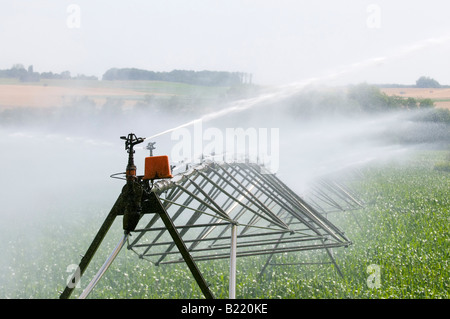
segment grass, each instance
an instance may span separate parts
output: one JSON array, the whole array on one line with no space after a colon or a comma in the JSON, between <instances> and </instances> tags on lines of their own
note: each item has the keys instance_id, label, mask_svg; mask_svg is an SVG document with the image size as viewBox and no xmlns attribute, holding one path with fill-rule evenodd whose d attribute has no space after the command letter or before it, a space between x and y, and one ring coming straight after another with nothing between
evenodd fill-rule
<instances>
[{"instance_id":1,"label":"grass","mask_svg":"<svg viewBox=\"0 0 450 319\"><path fill-rule=\"evenodd\" d=\"M160 81L140 81L136 80L124 81L108 81L86 80L80 80L72 79L68 80L60 79L42 79L38 82L21 82L17 79L4 78L0 78L0 85L12 85L50 87L70 87L96 89L114 89L135 91L141 93L143 92L149 94L161 94L185 96L197 96L214 97L220 95L225 94L229 87L224 87L193 85L184 83Z\"/></svg>"},{"instance_id":2,"label":"grass","mask_svg":"<svg viewBox=\"0 0 450 319\"><path fill-rule=\"evenodd\" d=\"M449 263L450 240L449 236L450 204L450 177L447 172L443 174L433 170L434 159L428 158L429 153L425 153L408 165L394 165L390 167L374 167L367 169L365 182L360 186L365 192L364 197L371 204L359 214L364 220L365 229L349 235L356 244L349 250L354 252L352 265L375 264L380 266L382 283L380 288L373 290L353 283L354 289L358 289L358 294L352 294L351 297L402 298L449 298L450 273L448 269ZM356 272L352 272L349 276L353 277ZM444 153L438 153L440 159ZM342 267L348 273L349 268ZM361 276L357 282L361 283Z\"/></svg>"},{"instance_id":3,"label":"grass","mask_svg":"<svg viewBox=\"0 0 450 319\"><path fill-rule=\"evenodd\" d=\"M447 153L440 151L427 151L419 153L411 160L405 163L396 162L375 164L367 167L363 170L364 177L353 185L367 204L365 208L353 213L348 212L332 215L333 222L344 230L353 243L349 248L334 249L333 253L343 274L341 278L332 264L270 266L260 279L259 272L267 257L261 256L238 260L237 283L237 298L244 298L403 298L446 299L450 297L450 273L449 269L450 253L450 176L448 172L435 170L434 165L446 158ZM84 252L108 211L92 209L87 216L83 208L73 209L70 221L65 220L50 209L42 224L29 225L36 237L18 236L6 227L1 227L2 237L9 239L6 254L9 259L1 261L0 298L57 298L69 274L68 265L78 263L80 254ZM137 258L135 254L124 249L91 294L89 298L204 298L184 263L157 267ZM218 262L200 262L199 267L217 298L228 298L228 261ZM121 222L116 222L82 279L82 287L86 286L113 248L121 234ZM293 262L328 261L325 254L319 251L277 256L274 262ZM374 275L368 272L369 265L376 265L380 271ZM374 276L379 279L379 285L371 284ZM76 289L72 297L78 296L82 289Z\"/></svg>"}]
</instances>

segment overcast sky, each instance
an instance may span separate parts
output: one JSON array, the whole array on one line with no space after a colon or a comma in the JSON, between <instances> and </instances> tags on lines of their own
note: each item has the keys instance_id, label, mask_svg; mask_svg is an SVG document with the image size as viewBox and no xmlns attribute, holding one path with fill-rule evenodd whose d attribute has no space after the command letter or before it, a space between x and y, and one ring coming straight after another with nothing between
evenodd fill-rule
<instances>
[{"instance_id":1,"label":"overcast sky","mask_svg":"<svg viewBox=\"0 0 450 319\"><path fill-rule=\"evenodd\" d=\"M67 70L73 75L80 74L102 76L107 69L114 67L133 67L156 71L170 71L174 69L236 71L252 73L254 84L284 84L315 78L327 80L334 74L336 83L395 83L412 84L422 75L431 76L442 84L450 84L450 2L443 0L397 0L393 1L335 0L310 1L292 0L127 0L73 0L67 1L57 0L2 0L0 6L0 69L10 68L14 64L33 65L36 72L52 71L57 73Z\"/></svg>"}]
</instances>

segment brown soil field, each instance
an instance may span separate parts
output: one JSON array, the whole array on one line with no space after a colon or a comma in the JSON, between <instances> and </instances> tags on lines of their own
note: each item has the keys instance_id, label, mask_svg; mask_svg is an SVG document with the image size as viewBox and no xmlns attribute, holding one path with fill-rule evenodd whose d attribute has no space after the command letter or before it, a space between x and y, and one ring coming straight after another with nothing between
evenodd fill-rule
<instances>
[{"instance_id":1,"label":"brown soil field","mask_svg":"<svg viewBox=\"0 0 450 319\"><path fill-rule=\"evenodd\" d=\"M407 98L409 97L418 98L430 98L435 102L435 106L439 108L445 108L450 109L450 88L383 88L380 90L390 96L394 95Z\"/></svg>"},{"instance_id":2,"label":"brown soil field","mask_svg":"<svg viewBox=\"0 0 450 319\"><path fill-rule=\"evenodd\" d=\"M145 95L147 93L127 89L113 88L74 87L53 86L35 85L4 84L0 86L0 108L19 107L27 106L28 107L42 107L63 106L74 101L74 100L87 97L92 100L97 104L101 104L105 102L107 98L122 97L126 100Z\"/></svg>"},{"instance_id":3,"label":"brown soil field","mask_svg":"<svg viewBox=\"0 0 450 319\"><path fill-rule=\"evenodd\" d=\"M129 105L135 103L137 99L141 98L149 92L145 92L131 89L119 88L85 87L76 87L24 84L0 84L0 108L21 107L42 107L63 106L69 104L78 99L84 98L88 98L94 101L97 105L101 105L105 102L107 98L121 98L125 101L125 105ZM436 89L424 88L381 88L381 91L391 96L394 95L402 97L429 98L435 102L436 107L450 109L450 88L440 88Z\"/></svg>"}]
</instances>

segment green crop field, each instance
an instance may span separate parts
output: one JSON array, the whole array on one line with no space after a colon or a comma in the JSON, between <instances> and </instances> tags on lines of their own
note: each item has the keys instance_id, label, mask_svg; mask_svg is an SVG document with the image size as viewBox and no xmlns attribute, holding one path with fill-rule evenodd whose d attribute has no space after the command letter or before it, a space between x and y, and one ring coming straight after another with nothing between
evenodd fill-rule
<instances>
[{"instance_id":1,"label":"green crop field","mask_svg":"<svg viewBox=\"0 0 450 319\"><path fill-rule=\"evenodd\" d=\"M435 169L435 164L447 160L448 152L427 150L416 153L411 159L404 161L393 161L368 165L362 169L362 178L351 185L366 203L366 208L357 211L337 213L329 217L347 234L354 244L346 248L332 250L343 276L339 275L332 264L270 266L260 278L259 273L266 260L265 256L237 259L237 298L420 298L433 299L450 297L450 172ZM1 229L2 241L7 243L6 253L9 263L1 263L0 298L59 298L58 291L63 289L66 281L94 236L110 207L95 209L72 208L70 220L65 219L49 206L48 216L44 216L45 223L25 225L36 237L21 237L5 227ZM124 248L89 297L94 298L204 298L184 263L157 267ZM228 260L218 262L200 262L199 267L217 298L228 298ZM122 232L120 222L116 222L82 278L80 288L75 289L72 297L77 297L93 276L116 244ZM328 261L323 253L311 252L277 256L273 261L286 263Z\"/></svg>"}]
</instances>

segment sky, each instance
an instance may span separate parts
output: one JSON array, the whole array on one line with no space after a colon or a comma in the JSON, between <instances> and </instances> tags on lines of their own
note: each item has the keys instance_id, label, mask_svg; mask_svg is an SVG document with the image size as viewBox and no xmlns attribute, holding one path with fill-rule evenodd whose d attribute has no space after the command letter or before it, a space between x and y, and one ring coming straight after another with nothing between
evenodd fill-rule
<instances>
[{"instance_id":1,"label":"sky","mask_svg":"<svg viewBox=\"0 0 450 319\"><path fill-rule=\"evenodd\" d=\"M442 84L450 84L450 18L450 2L442 0L397 0L393 1L335 0L304 1L298 0L140 0L97 0L93 1L83 0L58 1L54 0L2 0L0 6L0 69L6 69L15 64L33 65L35 71L59 73L68 70L73 76L79 74L101 76L110 68L132 67L155 71L170 71L175 69L243 72L252 74L253 83L264 85L280 85L316 79L336 84L358 83L362 82L414 84L421 75L430 76Z\"/></svg>"}]
</instances>

